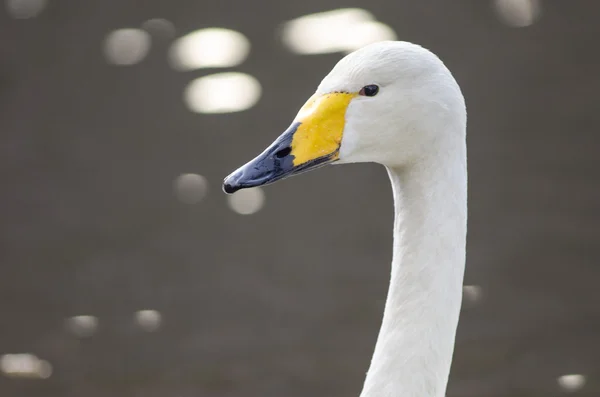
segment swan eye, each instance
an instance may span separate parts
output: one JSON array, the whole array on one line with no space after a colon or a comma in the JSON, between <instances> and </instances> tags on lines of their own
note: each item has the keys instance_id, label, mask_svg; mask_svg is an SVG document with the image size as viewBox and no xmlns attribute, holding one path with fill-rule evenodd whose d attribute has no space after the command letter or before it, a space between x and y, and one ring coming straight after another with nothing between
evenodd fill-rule
<instances>
[{"instance_id":1,"label":"swan eye","mask_svg":"<svg viewBox=\"0 0 600 397\"><path fill-rule=\"evenodd\" d=\"M359 92L359 95L364 96L372 97L376 95L377 94L379 90L379 86L375 85L366 85L368 86L364 86Z\"/></svg>"}]
</instances>

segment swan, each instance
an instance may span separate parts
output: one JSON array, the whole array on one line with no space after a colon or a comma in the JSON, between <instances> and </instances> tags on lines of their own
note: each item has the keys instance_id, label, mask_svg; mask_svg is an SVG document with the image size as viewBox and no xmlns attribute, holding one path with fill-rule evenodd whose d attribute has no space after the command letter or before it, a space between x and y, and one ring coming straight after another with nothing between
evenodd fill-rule
<instances>
[{"instance_id":1,"label":"swan","mask_svg":"<svg viewBox=\"0 0 600 397\"><path fill-rule=\"evenodd\" d=\"M441 397L445 395L450 370L461 303L466 250L467 194L466 109L463 95L451 73L437 56L421 46L407 42L391 41L371 44L347 55L339 61L322 81L314 94L300 110L289 128L261 154L229 175L223 182L223 189L228 195L240 189L263 185L331 163L377 162L385 167L390 179L394 198L393 253L390 282L382 322L371 361L360 397Z\"/></svg>"}]
</instances>

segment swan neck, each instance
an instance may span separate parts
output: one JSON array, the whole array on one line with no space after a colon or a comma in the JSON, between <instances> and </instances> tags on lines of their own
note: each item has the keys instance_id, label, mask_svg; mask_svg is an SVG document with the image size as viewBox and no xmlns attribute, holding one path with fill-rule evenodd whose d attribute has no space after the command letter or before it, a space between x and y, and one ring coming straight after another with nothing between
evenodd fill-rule
<instances>
[{"instance_id":1,"label":"swan neck","mask_svg":"<svg viewBox=\"0 0 600 397\"><path fill-rule=\"evenodd\" d=\"M454 348L455 337L461 303L465 257L467 202L466 150L462 147L448 155L452 158L443 158L407 168L387 168L393 190L395 211L393 256L390 285L385 307L382 325L361 397L444 397Z\"/></svg>"}]
</instances>

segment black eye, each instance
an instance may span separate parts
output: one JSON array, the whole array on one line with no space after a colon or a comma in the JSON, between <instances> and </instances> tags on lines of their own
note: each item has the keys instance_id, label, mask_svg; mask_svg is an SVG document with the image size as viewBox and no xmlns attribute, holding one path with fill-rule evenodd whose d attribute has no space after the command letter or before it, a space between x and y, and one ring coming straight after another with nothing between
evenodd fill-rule
<instances>
[{"instance_id":1,"label":"black eye","mask_svg":"<svg viewBox=\"0 0 600 397\"><path fill-rule=\"evenodd\" d=\"M379 90L379 86L375 85L366 85L368 86L364 86L359 92L359 95L371 97L376 95L377 94Z\"/></svg>"}]
</instances>

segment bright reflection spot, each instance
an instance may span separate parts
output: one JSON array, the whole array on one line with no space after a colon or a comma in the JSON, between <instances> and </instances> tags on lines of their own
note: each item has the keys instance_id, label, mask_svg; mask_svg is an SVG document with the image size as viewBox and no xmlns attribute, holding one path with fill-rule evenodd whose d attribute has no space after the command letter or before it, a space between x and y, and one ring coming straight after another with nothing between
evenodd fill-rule
<instances>
[{"instance_id":1,"label":"bright reflection spot","mask_svg":"<svg viewBox=\"0 0 600 397\"><path fill-rule=\"evenodd\" d=\"M48 361L39 359L37 356L29 353L24 353L22 354L5 354L0 357L0 369L6 376L13 377L38 378L46 379L50 377L52 373L52 366Z\"/></svg>"},{"instance_id":2,"label":"bright reflection spot","mask_svg":"<svg viewBox=\"0 0 600 397\"><path fill-rule=\"evenodd\" d=\"M535 22L541 11L541 5L539 0L495 0L495 8L500 18L507 24L514 27L523 27L528 26Z\"/></svg>"},{"instance_id":3,"label":"bright reflection spot","mask_svg":"<svg viewBox=\"0 0 600 397\"><path fill-rule=\"evenodd\" d=\"M261 87L259 82L252 76L246 74L230 72L210 75L193 80L187 87L184 93L184 99L187 105L192 111L202 113L225 113L245 110L256 104L261 94Z\"/></svg>"},{"instance_id":4,"label":"bright reflection spot","mask_svg":"<svg viewBox=\"0 0 600 397\"><path fill-rule=\"evenodd\" d=\"M175 194L182 203L189 204L195 204L201 201L206 196L208 188L208 183L205 177L197 174L193 174L183 174L176 178L174 185Z\"/></svg>"},{"instance_id":5,"label":"bright reflection spot","mask_svg":"<svg viewBox=\"0 0 600 397\"><path fill-rule=\"evenodd\" d=\"M98 324L98 318L94 316L88 315L77 315L79 316L74 316L67 319L66 324L67 328L74 334L79 337L88 337L92 336L95 332L97 328Z\"/></svg>"},{"instance_id":6,"label":"bright reflection spot","mask_svg":"<svg viewBox=\"0 0 600 397\"><path fill-rule=\"evenodd\" d=\"M567 374L561 376L557 378L558 383L564 390L569 391L575 391L581 389L585 385L586 381L586 377L581 374Z\"/></svg>"},{"instance_id":7,"label":"bright reflection spot","mask_svg":"<svg viewBox=\"0 0 600 397\"><path fill-rule=\"evenodd\" d=\"M34 17L41 13L47 4L47 0L6 0L6 7L8 12L13 18L18 19L26 19Z\"/></svg>"},{"instance_id":8,"label":"bright reflection spot","mask_svg":"<svg viewBox=\"0 0 600 397\"><path fill-rule=\"evenodd\" d=\"M464 285L463 288L463 296L465 303L472 304L479 302L482 296L482 290L480 286L474 285Z\"/></svg>"},{"instance_id":9,"label":"bright reflection spot","mask_svg":"<svg viewBox=\"0 0 600 397\"><path fill-rule=\"evenodd\" d=\"M159 328L162 320L162 316L158 311L154 310L141 310L135 313L136 322L140 325L140 327L144 330L148 332L153 332Z\"/></svg>"},{"instance_id":10,"label":"bright reflection spot","mask_svg":"<svg viewBox=\"0 0 600 397\"><path fill-rule=\"evenodd\" d=\"M263 190L258 187L255 188L243 189L227 197L229 205L233 211L243 215L247 215L252 214L260 210L264 206L265 196Z\"/></svg>"},{"instance_id":11,"label":"bright reflection spot","mask_svg":"<svg viewBox=\"0 0 600 397\"><path fill-rule=\"evenodd\" d=\"M308 15L289 21L284 25L282 39L285 45L292 51L299 54L315 54L336 52L341 51L350 52L369 44L380 41L397 39L394 31L388 26L375 20L372 14L365 10L359 9L339 9L337 10Z\"/></svg>"},{"instance_id":12,"label":"bright reflection spot","mask_svg":"<svg viewBox=\"0 0 600 397\"><path fill-rule=\"evenodd\" d=\"M150 35L145 31L138 29L128 29L116 30L108 34L104 43L104 52L106 57L109 62L118 65L132 65L142 61L149 51L151 42Z\"/></svg>"},{"instance_id":13,"label":"bright reflection spot","mask_svg":"<svg viewBox=\"0 0 600 397\"><path fill-rule=\"evenodd\" d=\"M239 65L245 60L250 50L250 42L244 35L236 31L222 28L210 28L196 31L182 37L175 41L171 47L169 54L171 63L174 68L181 70L190 70L198 68L221 67L230 67Z\"/></svg>"},{"instance_id":14,"label":"bright reflection spot","mask_svg":"<svg viewBox=\"0 0 600 397\"><path fill-rule=\"evenodd\" d=\"M165 19L160 18L156 18L145 21L142 25L142 28L151 34L158 36L167 37L167 38L175 36L175 28L173 24L169 21Z\"/></svg>"},{"instance_id":15,"label":"bright reflection spot","mask_svg":"<svg viewBox=\"0 0 600 397\"><path fill-rule=\"evenodd\" d=\"M372 43L388 40L394 40L396 37L395 32L387 25L380 22L373 21L359 24L356 28L350 30L348 34L347 41L348 48L347 51L352 51Z\"/></svg>"}]
</instances>

